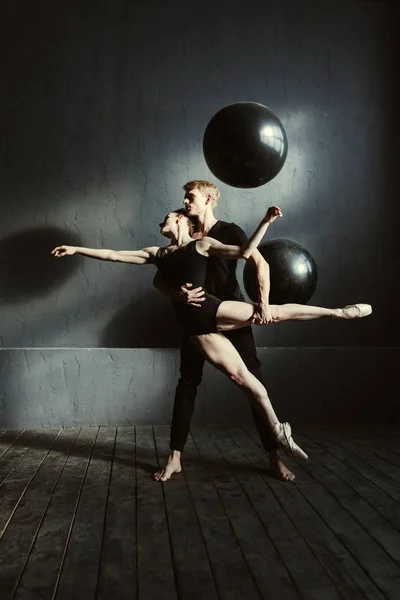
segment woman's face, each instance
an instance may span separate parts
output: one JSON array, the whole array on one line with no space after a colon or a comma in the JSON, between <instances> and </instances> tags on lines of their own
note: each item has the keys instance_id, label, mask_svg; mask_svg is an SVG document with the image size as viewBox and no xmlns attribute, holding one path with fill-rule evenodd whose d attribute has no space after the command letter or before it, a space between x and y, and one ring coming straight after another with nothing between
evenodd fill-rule
<instances>
[{"instance_id":1,"label":"woman's face","mask_svg":"<svg viewBox=\"0 0 400 600\"><path fill-rule=\"evenodd\" d=\"M160 233L164 236L168 238L177 237L178 233L178 225L177 223L178 219L178 215L174 212L167 214L163 222L160 223Z\"/></svg>"}]
</instances>

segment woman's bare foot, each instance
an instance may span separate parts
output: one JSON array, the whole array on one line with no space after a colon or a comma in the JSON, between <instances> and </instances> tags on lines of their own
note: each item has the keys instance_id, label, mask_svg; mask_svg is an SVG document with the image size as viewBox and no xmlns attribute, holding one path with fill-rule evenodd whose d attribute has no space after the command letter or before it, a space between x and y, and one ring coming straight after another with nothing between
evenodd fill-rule
<instances>
[{"instance_id":1,"label":"woman's bare foot","mask_svg":"<svg viewBox=\"0 0 400 600\"><path fill-rule=\"evenodd\" d=\"M288 469L281 459L277 450L269 453L270 471L278 480L288 482L295 480L295 474Z\"/></svg>"},{"instance_id":2,"label":"woman's bare foot","mask_svg":"<svg viewBox=\"0 0 400 600\"><path fill-rule=\"evenodd\" d=\"M160 470L156 472L153 476L154 480L159 481L165 482L165 481L169 480L174 473L180 473L182 470L180 459L180 451L172 451L168 458L166 465Z\"/></svg>"}]
</instances>

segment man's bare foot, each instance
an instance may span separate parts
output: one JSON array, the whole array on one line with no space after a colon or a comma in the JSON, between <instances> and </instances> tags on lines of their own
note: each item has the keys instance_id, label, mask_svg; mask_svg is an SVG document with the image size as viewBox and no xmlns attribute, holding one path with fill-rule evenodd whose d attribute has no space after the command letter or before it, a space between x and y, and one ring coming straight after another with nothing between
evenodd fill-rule
<instances>
[{"instance_id":1,"label":"man's bare foot","mask_svg":"<svg viewBox=\"0 0 400 600\"><path fill-rule=\"evenodd\" d=\"M166 465L160 470L156 472L153 476L154 480L159 481L165 482L165 481L169 480L174 473L180 473L182 470L180 459L180 451L172 451L168 458Z\"/></svg>"},{"instance_id":2,"label":"man's bare foot","mask_svg":"<svg viewBox=\"0 0 400 600\"><path fill-rule=\"evenodd\" d=\"M278 451L269 453L270 468L270 472L278 479L282 481L288 482L293 481L295 477L294 473L289 470L283 462L280 457Z\"/></svg>"}]
</instances>

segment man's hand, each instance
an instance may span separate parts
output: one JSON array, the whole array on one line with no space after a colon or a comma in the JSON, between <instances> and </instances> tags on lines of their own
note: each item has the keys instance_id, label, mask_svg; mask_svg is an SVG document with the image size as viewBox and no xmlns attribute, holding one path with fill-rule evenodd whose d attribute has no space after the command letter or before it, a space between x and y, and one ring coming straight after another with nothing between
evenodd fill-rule
<instances>
[{"instance_id":1,"label":"man's hand","mask_svg":"<svg viewBox=\"0 0 400 600\"><path fill-rule=\"evenodd\" d=\"M186 283L180 287L180 295L183 303L188 304L192 306L201 307L201 303L206 299L204 297L205 293L202 287L192 289L188 289L194 285L191 283Z\"/></svg>"},{"instance_id":2,"label":"man's hand","mask_svg":"<svg viewBox=\"0 0 400 600\"><path fill-rule=\"evenodd\" d=\"M272 314L270 305L262 302L255 305L255 309L253 315L251 319L251 323L256 325L269 324L273 322Z\"/></svg>"},{"instance_id":3,"label":"man's hand","mask_svg":"<svg viewBox=\"0 0 400 600\"><path fill-rule=\"evenodd\" d=\"M266 214L264 218L264 222L268 223L272 223L277 217L283 217L282 212L280 208L276 206L273 206L269 207Z\"/></svg>"}]
</instances>

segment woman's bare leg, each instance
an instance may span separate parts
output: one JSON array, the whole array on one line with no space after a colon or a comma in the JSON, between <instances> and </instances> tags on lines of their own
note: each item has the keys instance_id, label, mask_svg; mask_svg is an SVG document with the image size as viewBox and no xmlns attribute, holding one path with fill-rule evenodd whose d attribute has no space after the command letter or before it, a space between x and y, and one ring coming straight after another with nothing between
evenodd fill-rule
<instances>
[{"instance_id":1,"label":"woman's bare leg","mask_svg":"<svg viewBox=\"0 0 400 600\"><path fill-rule=\"evenodd\" d=\"M369 304L357 304L342 308L337 308L333 309L299 304L285 304L283 305L270 305L273 322L312 320L322 318L349 319L359 318L371 314L372 310ZM218 331L223 331L245 327L249 325L255 309L253 304L235 301L224 301L219 306L216 317L217 327Z\"/></svg>"},{"instance_id":2,"label":"woman's bare leg","mask_svg":"<svg viewBox=\"0 0 400 600\"><path fill-rule=\"evenodd\" d=\"M268 424L272 428L279 422L271 403L266 390L262 383L248 370L243 360L238 352L231 342L221 333L211 333L206 335L192 336L191 339L204 355L207 361L223 372L237 385L241 388L255 407L262 413Z\"/></svg>"},{"instance_id":3,"label":"woman's bare leg","mask_svg":"<svg viewBox=\"0 0 400 600\"><path fill-rule=\"evenodd\" d=\"M264 417L271 429L279 423L265 388L261 382L248 370L243 360L238 352L231 342L221 333L211 333L206 335L196 336L191 336L191 340L200 350L208 361L231 378L243 391L252 403ZM165 467L157 471L153 476L156 481L166 481L170 478L172 474L181 471L180 452L174 451L169 457L168 461ZM252 308L252 305L247 305L244 303L234 303L237 304L243 304Z\"/></svg>"},{"instance_id":4,"label":"woman's bare leg","mask_svg":"<svg viewBox=\"0 0 400 600\"><path fill-rule=\"evenodd\" d=\"M263 416L270 427L279 444L287 454L300 458L307 459L307 455L302 450L294 441L291 435L291 429L289 423L280 423L271 403L266 390L262 384L247 368L239 353L230 341L220 332L196 336L191 336L192 341L204 355L207 361L227 375L234 383L240 387L255 407Z\"/></svg>"}]
</instances>

